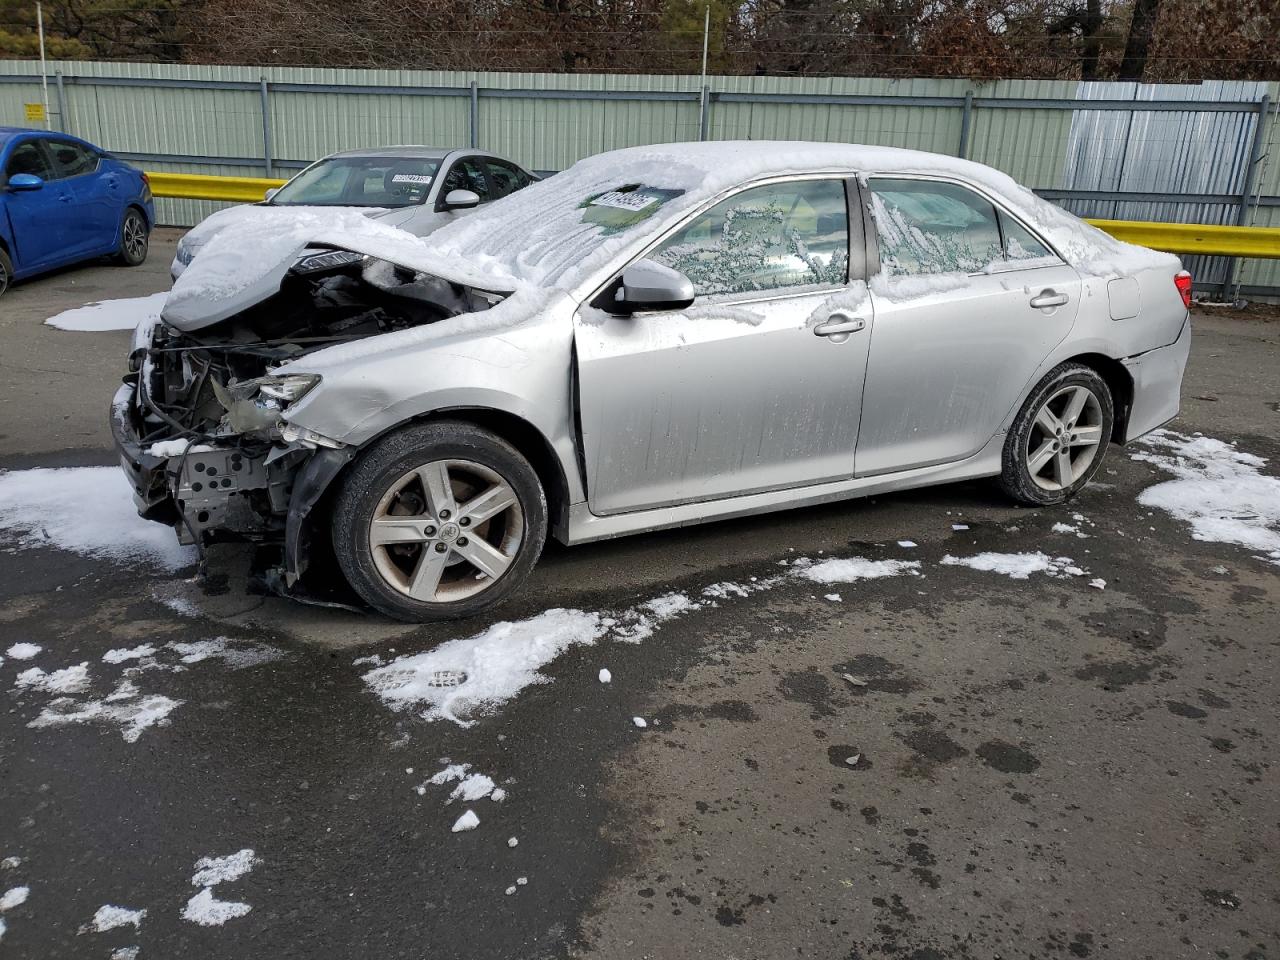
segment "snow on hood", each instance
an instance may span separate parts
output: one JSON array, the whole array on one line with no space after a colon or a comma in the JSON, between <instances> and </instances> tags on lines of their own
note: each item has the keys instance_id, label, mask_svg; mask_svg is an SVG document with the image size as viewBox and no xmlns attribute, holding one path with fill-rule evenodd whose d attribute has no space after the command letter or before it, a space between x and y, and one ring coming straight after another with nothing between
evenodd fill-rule
<instances>
[{"instance_id":1,"label":"snow on hood","mask_svg":"<svg viewBox=\"0 0 1280 960\"><path fill-rule=\"evenodd\" d=\"M311 246L332 246L352 250L466 283L479 279L493 284L494 274L476 271L470 264L436 256L425 240L368 217L366 210L356 208L278 207L256 207L254 216L240 218L227 227L215 231L176 282L161 312L166 322L186 332L204 328L242 311L274 294L302 251ZM507 290L515 288L510 277L502 278Z\"/></svg>"},{"instance_id":2,"label":"snow on hood","mask_svg":"<svg viewBox=\"0 0 1280 960\"><path fill-rule=\"evenodd\" d=\"M221 231L246 223L252 223L262 216L287 218L291 214L306 216L312 214L327 215L336 210L353 210L369 218L384 219L391 213L402 213L413 208L399 208L394 210L381 207L372 207L272 206L261 203L247 203L233 206L217 211L203 220L184 235L181 241L191 247L200 248Z\"/></svg>"}]
</instances>

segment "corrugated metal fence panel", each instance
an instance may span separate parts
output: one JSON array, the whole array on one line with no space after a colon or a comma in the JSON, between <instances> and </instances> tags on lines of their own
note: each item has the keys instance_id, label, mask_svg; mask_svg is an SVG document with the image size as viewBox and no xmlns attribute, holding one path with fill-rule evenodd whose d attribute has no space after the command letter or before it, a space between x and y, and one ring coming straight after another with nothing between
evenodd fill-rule
<instances>
[{"instance_id":1,"label":"corrugated metal fence panel","mask_svg":"<svg viewBox=\"0 0 1280 960\"><path fill-rule=\"evenodd\" d=\"M1258 192L1264 196L1280 196L1280 112L1271 113L1266 132L1262 165L1258 178ZM1248 286L1280 287L1280 260L1246 260L1241 264L1240 278L1243 285ZM1280 206L1258 207L1253 222L1257 226L1280 226ZM1267 85L1267 90L1273 104L1280 102L1280 82L1273 82Z\"/></svg>"},{"instance_id":2,"label":"corrugated metal fence panel","mask_svg":"<svg viewBox=\"0 0 1280 960\"><path fill-rule=\"evenodd\" d=\"M978 108L974 111L968 158L998 168L1025 185L1034 188L1056 188L1061 186L1063 149L1070 129L1070 111L1049 109L1008 109ZM1004 80L974 88L975 96L983 98L1044 99L1071 97L1076 84L1065 81Z\"/></svg>"}]
</instances>

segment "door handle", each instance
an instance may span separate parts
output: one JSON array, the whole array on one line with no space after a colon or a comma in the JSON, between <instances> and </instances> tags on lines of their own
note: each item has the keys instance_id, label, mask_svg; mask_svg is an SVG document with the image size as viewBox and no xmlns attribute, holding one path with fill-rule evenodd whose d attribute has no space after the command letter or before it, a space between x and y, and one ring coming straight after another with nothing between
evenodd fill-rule
<instances>
[{"instance_id":1,"label":"door handle","mask_svg":"<svg viewBox=\"0 0 1280 960\"><path fill-rule=\"evenodd\" d=\"M1049 308L1061 306L1067 304L1069 300L1068 294L1063 293L1059 293L1051 289L1046 289L1029 301L1031 307L1039 309Z\"/></svg>"},{"instance_id":2,"label":"door handle","mask_svg":"<svg viewBox=\"0 0 1280 960\"><path fill-rule=\"evenodd\" d=\"M863 318L846 318L839 320L830 320L815 327L813 333L821 337L834 337L840 335L846 335L864 330L866 323Z\"/></svg>"},{"instance_id":3,"label":"door handle","mask_svg":"<svg viewBox=\"0 0 1280 960\"><path fill-rule=\"evenodd\" d=\"M60 194L58 198L60 202L67 203L72 202L72 198L69 194Z\"/></svg>"}]
</instances>

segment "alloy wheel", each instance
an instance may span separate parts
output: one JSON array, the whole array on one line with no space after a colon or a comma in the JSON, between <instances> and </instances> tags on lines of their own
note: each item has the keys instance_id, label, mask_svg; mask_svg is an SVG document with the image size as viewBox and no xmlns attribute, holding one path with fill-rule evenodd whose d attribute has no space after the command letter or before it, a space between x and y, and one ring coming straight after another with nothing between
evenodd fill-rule
<instances>
[{"instance_id":1,"label":"alloy wheel","mask_svg":"<svg viewBox=\"0 0 1280 960\"><path fill-rule=\"evenodd\" d=\"M387 488L374 510L369 529L369 543L376 569L388 585L401 593L421 602L452 602L472 597L492 587L511 566L522 546L526 521L513 485L492 469L471 460L434 460L408 471Z\"/></svg>"},{"instance_id":2,"label":"alloy wheel","mask_svg":"<svg viewBox=\"0 0 1280 960\"><path fill-rule=\"evenodd\" d=\"M148 242L147 232L144 223L138 215L133 214L125 218L123 229L123 245L125 253L130 260L140 260L146 253Z\"/></svg>"},{"instance_id":3,"label":"alloy wheel","mask_svg":"<svg viewBox=\"0 0 1280 960\"><path fill-rule=\"evenodd\" d=\"M1070 384L1048 398L1037 413L1027 441L1025 461L1029 473L1036 486L1049 491L1066 490L1085 473L1098 455L1103 442L1103 411L1097 396L1086 386Z\"/></svg>"}]
</instances>

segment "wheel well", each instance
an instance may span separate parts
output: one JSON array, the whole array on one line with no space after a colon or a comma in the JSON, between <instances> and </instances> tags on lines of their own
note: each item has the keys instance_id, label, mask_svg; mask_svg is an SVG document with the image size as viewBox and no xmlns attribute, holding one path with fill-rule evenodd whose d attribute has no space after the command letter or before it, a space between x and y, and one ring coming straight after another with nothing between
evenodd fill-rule
<instances>
[{"instance_id":1,"label":"wheel well","mask_svg":"<svg viewBox=\"0 0 1280 960\"><path fill-rule=\"evenodd\" d=\"M1132 406L1134 387L1132 377L1121 362L1101 354L1083 354L1069 358L1069 362L1075 362L1090 367L1098 373L1106 383L1112 395L1114 411L1114 421L1111 441L1118 443L1123 443Z\"/></svg>"},{"instance_id":2,"label":"wheel well","mask_svg":"<svg viewBox=\"0 0 1280 960\"><path fill-rule=\"evenodd\" d=\"M147 212L143 206L137 203L132 203L132 202L126 205L126 212L129 210L135 210L140 213L146 223L149 231L154 228L154 224L148 219Z\"/></svg>"},{"instance_id":3,"label":"wheel well","mask_svg":"<svg viewBox=\"0 0 1280 960\"><path fill-rule=\"evenodd\" d=\"M569 505L568 484L559 460L549 443L538 429L520 417L506 412L487 408L448 408L433 411L417 421L459 420L470 423L494 433L515 447L529 462L537 474L547 499L549 525L553 533L567 528Z\"/></svg>"}]
</instances>

